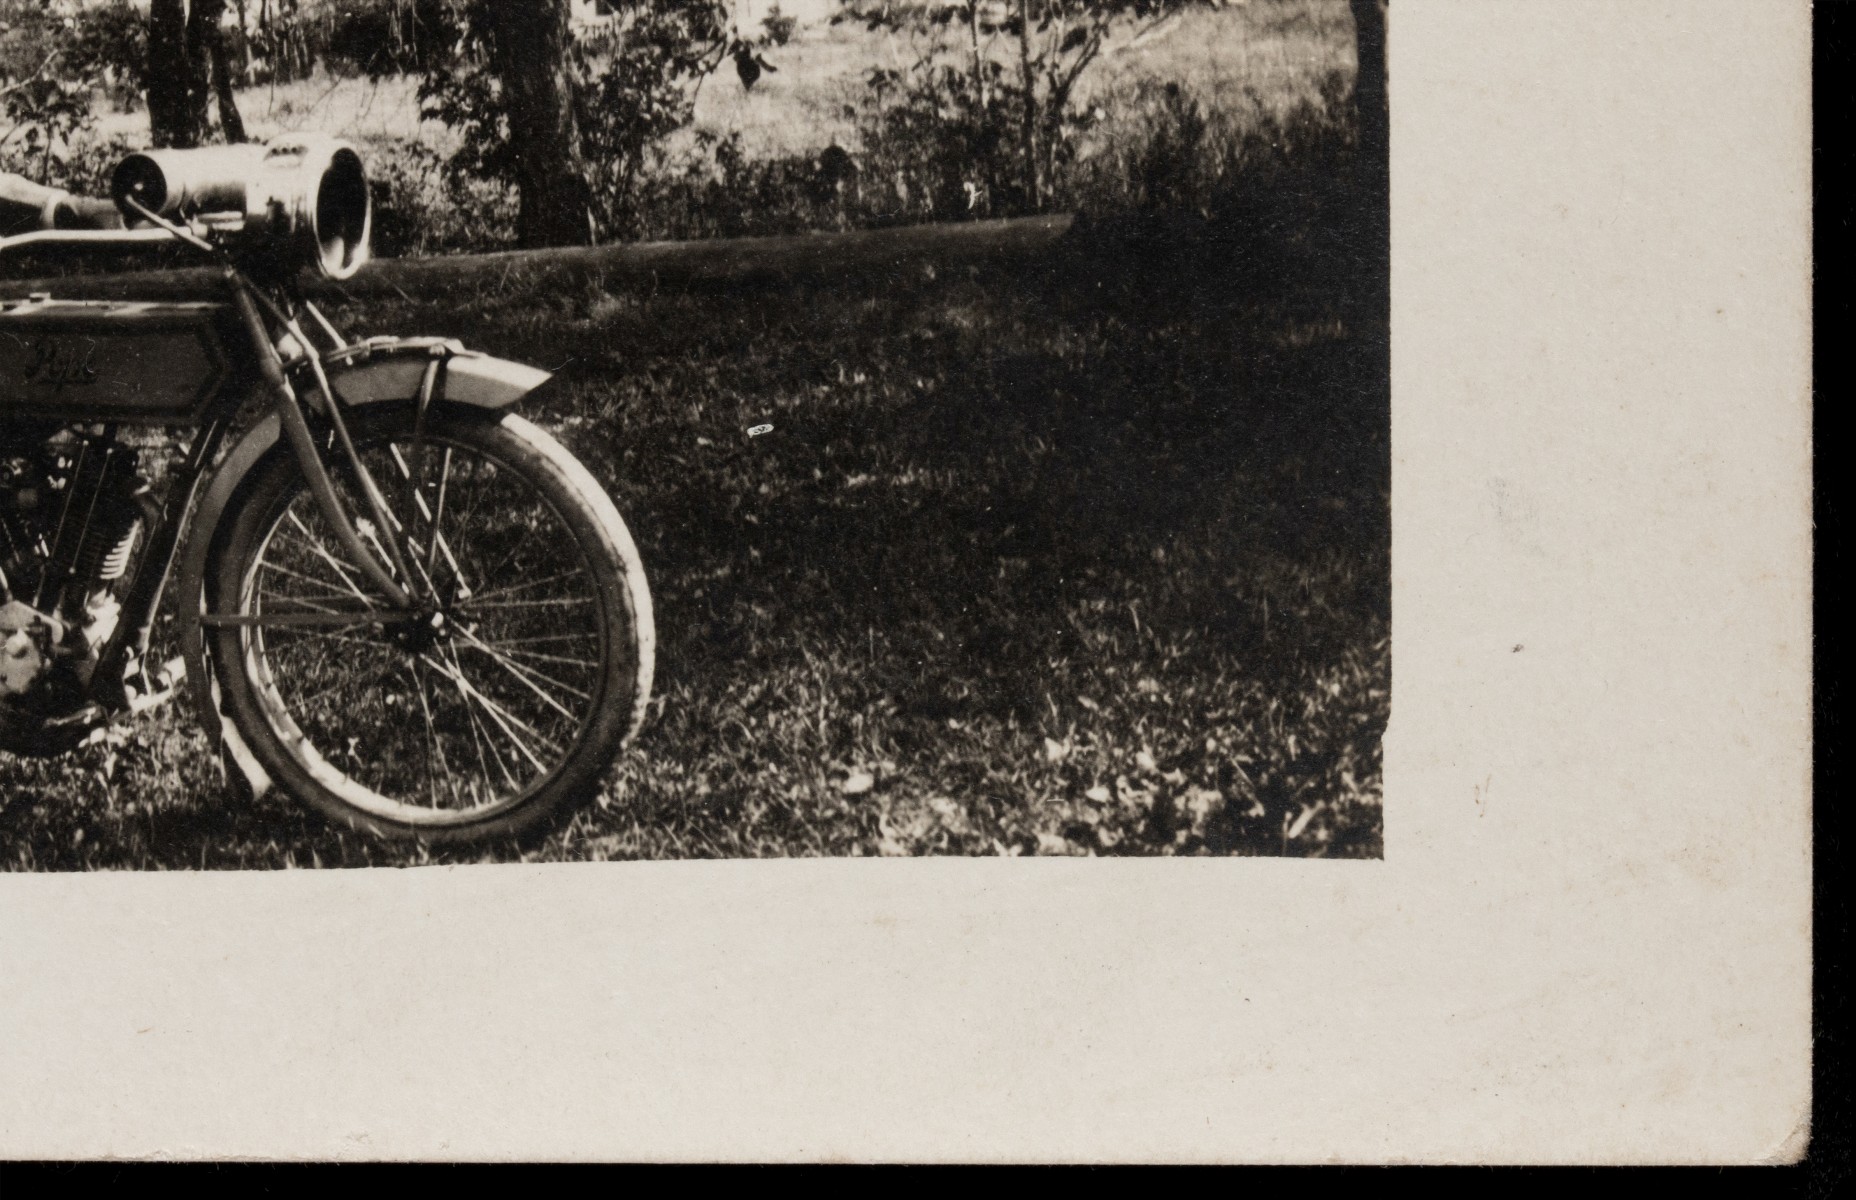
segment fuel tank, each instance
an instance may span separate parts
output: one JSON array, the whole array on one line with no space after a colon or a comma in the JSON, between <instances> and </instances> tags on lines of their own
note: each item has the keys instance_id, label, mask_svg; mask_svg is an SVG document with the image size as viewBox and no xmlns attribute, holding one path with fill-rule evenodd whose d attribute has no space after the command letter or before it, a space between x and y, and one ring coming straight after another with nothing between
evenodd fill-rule
<instances>
[{"instance_id":1,"label":"fuel tank","mask_svg":"<svg viewBox=\"0 0 1856 1200\"><path fill-rule=\"evenodd\" d=\"M37 294L25 300L0 300L0 420L40 420L158 425L196 424L212 399L231 379L235 368L228 350L241 330L229 305L207 302L64 301Z\"/></svg>"}]
</instances>

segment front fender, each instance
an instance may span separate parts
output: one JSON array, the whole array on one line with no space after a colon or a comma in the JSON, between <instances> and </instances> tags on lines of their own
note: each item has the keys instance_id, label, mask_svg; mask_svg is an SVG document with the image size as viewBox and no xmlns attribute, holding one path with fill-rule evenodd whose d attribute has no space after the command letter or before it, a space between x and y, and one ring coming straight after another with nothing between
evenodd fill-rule
<instances>
[{"instance_id":1,"label":"front fender","mask_svg":"<svg viewBox=\"0 0 1856 1200\"><path fill-rule=\"evenodd\" d=\"M334 391L348 406L409 399L418 395L426 370L435 358L441 365L435 396L448 401L486 408L507 408L552 378L548 371L469 350L456 341L436 338L402 338L378 337L359 342L324 356L324 365Z\"/></svg>"},{"instance_id":2,"label":"front fender","mask_svg":"<svg viewBox=\"0 0 1856 1200\"><path fill-rule=\"evenodd\" d=\"M455 341L433 338L373 338L325 355L324 364L331 386L345 409L380 403L415 401L432 361L440 362L433 399L488 409L508 408L552 377L547 371L465 349ZM208 598L207 576L214 544L244 482L282 440L281 420L273 413L247 430L226 454L213 473L194 512L180 564L178 583L179 633L191 698L209 742L226 746L260 795L270 784L220 709L200 615Z\"/></svg>"}]
</instances>

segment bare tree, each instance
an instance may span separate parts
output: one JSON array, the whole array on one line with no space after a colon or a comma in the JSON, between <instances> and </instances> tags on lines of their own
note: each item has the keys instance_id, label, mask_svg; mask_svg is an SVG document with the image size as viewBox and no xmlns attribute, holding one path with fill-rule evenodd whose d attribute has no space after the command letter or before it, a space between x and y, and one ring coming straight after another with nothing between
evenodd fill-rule
<instances>
[{"instance_id":1,"label":"bare tree","mask_svg":"<svg viewBox=\"0 0 1856 1200\"><path fill-rule=\"evenodd\" d=\"M501 83L520 202L517 237L523 247L588 243L594 239L591 199L575 115L568 0L500 0L480 7L491 23L488 41L490 69Z\"/></svg>"}]
</instances>

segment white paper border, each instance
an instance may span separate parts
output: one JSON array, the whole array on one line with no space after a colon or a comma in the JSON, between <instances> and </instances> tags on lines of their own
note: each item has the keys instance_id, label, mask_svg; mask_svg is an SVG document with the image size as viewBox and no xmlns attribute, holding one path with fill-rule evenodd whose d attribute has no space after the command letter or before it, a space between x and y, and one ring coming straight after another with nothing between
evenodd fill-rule
<instances>
[{"instance_id":1,"label":"white paper border","mask_svg":"<svg viewBox=\"0 0 1856 1200\"><path fill-rule=\"evenodd\" d=\"M788 861L0 879L0 1155L22 1157L1158 1161L1750 1162L1797 1154L1809 1101L1809 8L1765 0L1394 0L1390 36L1394 153L1394 711L1387 744L1386 861Z\"/></svg>"}]
</instances>

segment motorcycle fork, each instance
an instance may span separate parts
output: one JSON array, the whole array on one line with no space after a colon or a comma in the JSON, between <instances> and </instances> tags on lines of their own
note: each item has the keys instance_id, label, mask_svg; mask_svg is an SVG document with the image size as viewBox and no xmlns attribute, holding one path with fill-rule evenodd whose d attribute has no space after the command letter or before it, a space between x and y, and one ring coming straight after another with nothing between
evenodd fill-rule
<instances>
[{"instance_id":1,"label":"motorcycle fork","mask_svg":"<svg viewBox=\"0 0 1856 1200\"><path fill-rule=\"evenodd\" d=\"M233 273L231 280L235 305L252 344L260 370L286 438L300 466L315 501L343 549L353 556L358 567L397 609L412 609L416 602L368 547L337 495L299 397L286 376L258 306L261 299L245 280ZM413 579L380 491L357 453L316 351L299 330L291 329L309 362L335 442L360 489L385 549L404 580ZM265 303L285 327L295 326L279 309Z\"/></svg>"}]
</instances>

